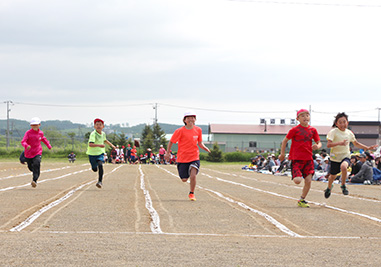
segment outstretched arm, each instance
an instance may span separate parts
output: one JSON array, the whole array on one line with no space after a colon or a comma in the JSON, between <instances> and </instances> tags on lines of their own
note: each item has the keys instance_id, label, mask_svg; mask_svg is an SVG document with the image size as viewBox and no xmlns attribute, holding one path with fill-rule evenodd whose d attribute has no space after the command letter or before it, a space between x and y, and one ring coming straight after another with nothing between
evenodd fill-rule
<instances>
[{"instance_id":1,"label":"outstretched arm","mask_svg":"<svg viewBox=\"0 0 381 267\"><path fill-rule=\"evenodd\" d=\"M171 152L171 148L173 144L170 140L168 143L167 150L165 155L165 159L168 161L169 161L171 157L170 150Z\"/></svg>"},{"instance_id":2,"label":"outstretched arm","mask_svg":"<svg viewBox=\"0 0 381 267\"><path fill-rule=\"evenodd\" d=\"M105 143L112 147L113 149L117 149L116 148L111 142L106 139L104 142Z\"/></svg>"},{"instance_id":3,"label":"outstretched arm","mask_svg":"<svg viewBox=\"0 0 381 267\"><path fill-rule=\"evenodd\" d=\"M203 142L198 142L199 147L201 148L209 153L210 153L210 152L209 148L205 146Z\"/></svg>"},{"instance_id":4,"label":"outstretched arm","mask_svg":"<svg viewBox=\"0 0 381 267\"><path fill-rule=\"evenodd\" d=\"M354 145L359 148L366 150L370 150L374 149L378 147L378 145L367 146L361 143L356 140L356 141L353 142Z\"/></svg>"},{"instance_id":5,"label":"outstretched arm","mask_svg":"<svg viewBox=\"0 0 381 267\"><path fill-rule=\"evenodd\" d=\"M280 161L283 161L285 157L285 151L287 143L290 140L285 137L282 142L281 147L281 152L278 158L279 158Z\"/></svg>"}]
</instances>

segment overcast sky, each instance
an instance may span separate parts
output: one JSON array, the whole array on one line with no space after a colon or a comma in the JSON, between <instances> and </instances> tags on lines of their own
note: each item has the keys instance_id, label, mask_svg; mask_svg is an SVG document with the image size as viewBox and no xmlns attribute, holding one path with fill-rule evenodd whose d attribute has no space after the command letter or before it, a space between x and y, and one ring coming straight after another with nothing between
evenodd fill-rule
<instances>
[{"instance_id":1,"label":"overcast sky","mask_svg":"<svg viewBox=\"0 0 381 267\"><path fill-rule=\"evenodd\" d=\"M134 125L141 123L152 123L155 116L154 104L158 102L157 117L159 122L180 124L184 110L191 108L198 113L198 124L225 123L259 124L259 118L294 119L297 108L312 108L312 125L331 125L336 112L346 111L352 120L378 120L381 96L381 2L374 0L279 0L275 1L183 0L53 0L1 0L0 8L0 119L6 119L7 115L5 101L12 101L10 118L27 120L37 115L43 120L70 120L74 122L88 123L101 116L108 124L127 123Z\"/></svg>"}]
</instances>

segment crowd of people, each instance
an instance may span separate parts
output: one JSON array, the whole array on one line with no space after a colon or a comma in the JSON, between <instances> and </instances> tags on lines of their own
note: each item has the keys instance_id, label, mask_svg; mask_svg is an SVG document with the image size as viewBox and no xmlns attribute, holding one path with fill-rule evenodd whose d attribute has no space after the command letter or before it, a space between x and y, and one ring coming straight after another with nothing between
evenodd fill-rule
<instances>
[{"instance_id":1,"label":"crowd of people","mask_svg":"<svg viewBox=\"0 0 381 267\"><path fill-rule=\"evenodd\" d=\"M362 153L359 152L351 154L350 163L347 169L348 175L346 182L352 183L375 184L380 184L381 174L381 154L377 152L373 154L367 151ZM291 162L288 157L288 153L284 160L280 161L278 157L275 156L275 153L267 156L261 155L251 158L250 164L243 167L242 169L260 172L269 174L291 176ZM314 169L315 173L311 180L322 181L327 181L329 175L330 165L330 158L325 149L322 149L320 153L313 155ZM340 172L336 178L337 181L341 181L341 174Z\"/></svg>"},{"instance_id":2,"label":"crowd of people","mask_svg":"<svg viewBox=\"0 0 381 267\"><path fill-rule=\"evenodd\" d=\"M124 164L122 163L129 164L176 164L176 154L170 151L171 158L167 161L164 156L166 152L165 148L161 144L159 151L156 153L153 152L151 148L148 148L144 154L139 154L137 150L136 146L132 146L128 143L127 147L123 146L119 147L119 145L116 146L115 149L112 149L109 156L107 153L104 153L105 162L115 164Z\"/></svg>"}]
</instances>

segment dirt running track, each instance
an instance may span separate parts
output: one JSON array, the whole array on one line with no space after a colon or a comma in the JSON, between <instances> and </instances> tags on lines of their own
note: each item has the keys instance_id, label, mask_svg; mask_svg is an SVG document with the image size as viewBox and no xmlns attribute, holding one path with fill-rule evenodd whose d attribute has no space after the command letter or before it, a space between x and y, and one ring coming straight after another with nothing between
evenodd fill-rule
<instances>
[{"instance_id":1,"label":"dirt running track","mask_svg":"<svg viewBox=\"0 0 381 267\"><path fill-rule=\"evenodd\" d=\"M89 169L89 164L71 164L43 162L41 175L37 188L30 187L31 175L20 163L0 163L0 266L251 266L379 266L381 242L381 186L349 185L350 196L343 196L338 185L334 187L332 196L328 201L323 197L324 183L314 182L307 200L311 202L311 209L299 208L296 203L302 188L293 184L287 177L266 175L242 171L238 165L201 165L196 192L197 201L192 202L187 199L190 184L181 182L174 166L136 165L105 165L104 188L98 189L95 185L97 175Z\"/></svg>"}]
</instances>

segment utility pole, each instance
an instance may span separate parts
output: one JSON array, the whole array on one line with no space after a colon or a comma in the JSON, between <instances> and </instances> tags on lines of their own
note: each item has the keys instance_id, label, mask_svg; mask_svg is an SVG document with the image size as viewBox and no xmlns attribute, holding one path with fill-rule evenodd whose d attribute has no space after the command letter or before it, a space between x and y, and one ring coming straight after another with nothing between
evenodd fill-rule
<instances>
[{"instance_id":1,"label":"utility pole","mask_svg":"<svg viewBox=\"0 0 381 267\"><path fill-rule=\"evenodd\" d=\"M155 103L155 106L154 104L153 108L155 111L154 125L157 124L158 121L157 116L157 103Z\"/></svg>"},{"instance_id":2,"label":"utility pole","mask_svg":"<svg viewBox=\"0 0 381 267\"><path fill-rule=\"evenodd\" d=\"M5 103L7 103L7 132L6 136L7 142L7 151L8 149L10 144L9 137L10 139L9 128L9 114L11 110L9 107L10 104L13 104L13 102L9 100L4 102Z\"/></svg>"},{"instance_id":3,"label":"utility pole","mask_svg":"<svg viewBox=\"0 0 381 267\"><path fill-rule=\"evenodd\" d=\"M311 115L312 110L311 105L309 105L310 121L310 125L311 125L311 121L312 121L311 117L313 116L311 116L312 114Z\"/></svg>"},{"instance_id":4,"label":"utility pole","mask_svg":"<svg viewBox=\"0 0 381 267\"><path fill-rule=\"evenodd\" d=\"M378 112L378 120L379 126L378 124L379 129L379 133L378 144L380 144L381 142L381 129L380 116L380 112L381 108L377 108Z\"/></svg>"}]
</instances>

